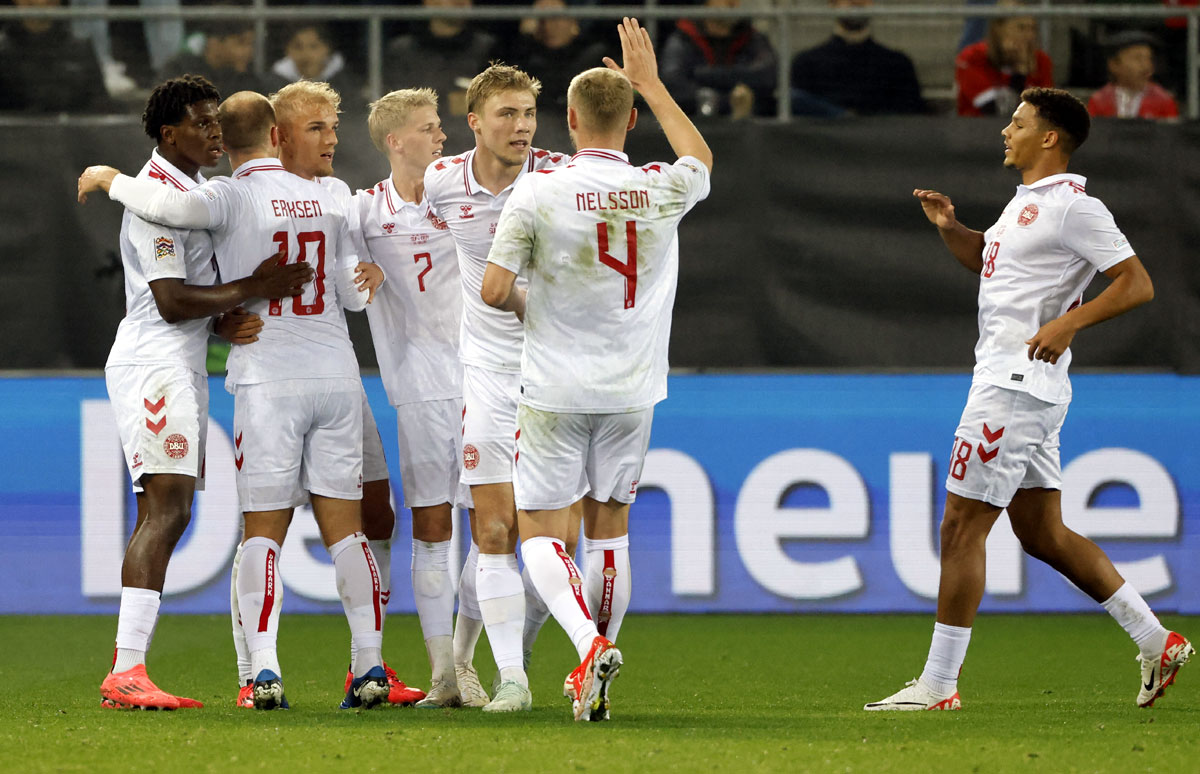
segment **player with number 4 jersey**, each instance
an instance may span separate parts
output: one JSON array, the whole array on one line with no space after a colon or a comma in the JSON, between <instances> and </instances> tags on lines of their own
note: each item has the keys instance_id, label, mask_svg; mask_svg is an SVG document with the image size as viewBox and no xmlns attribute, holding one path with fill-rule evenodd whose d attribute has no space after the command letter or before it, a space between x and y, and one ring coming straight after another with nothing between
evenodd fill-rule
<instances>
[{"instance_id":1,"label":"player with number 4 jersey","mask_svg":"<svg viewBox=\"0 0 1200 774\"><path fill-rule=\"evenodd\" d=\"M1126 312L1153 298L1152 281L1106 207L1086 192L1084 177L1066 173L1070 157L1087 138L1091 124L1085 105L1064 90L1038 88L1026 90L1003 133L1005 165L1022 173L1022 183L996 223L984 233L958 223L950 198L933 190L913 191L949 250L964 267L979 275L979 331L974 378L955 437L946 482L947 496L941 531L941 571L935 628L925 668L919 677L891 696L865 705L866 710L958 710L961 706L958 682L985 582L986 538L1004 508L1024 551L1053 567L1104 607L1138 645L1142 682L1136 703L1149 708L1170 684L1194 650L1186 638L1163 627L1140 594L1123 579L1105 553L1091 541L1063 525L1059 439L1072 393L1066 372L1071 359L1070 344L1078 331ZM1094 299L1083 303L1083 292L1098 271L1111 281Z\"/></svg>"}]
</instances>

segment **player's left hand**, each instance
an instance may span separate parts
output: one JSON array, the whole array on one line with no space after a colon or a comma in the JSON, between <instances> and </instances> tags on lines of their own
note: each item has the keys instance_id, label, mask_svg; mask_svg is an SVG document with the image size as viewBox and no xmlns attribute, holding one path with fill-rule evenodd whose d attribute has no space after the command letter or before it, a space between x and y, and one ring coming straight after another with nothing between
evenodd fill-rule
<instances>
[{"instance_id":1,"label":"player's left hand","mask_svg":"<svg viewBox=\"0 0 1200 774\"><path fill-rule=\"evenodd\" d=\"M368 290L368 297L367 304L371 303L378 287L383 284L385 276L381 268L376 263L360 262L357 266L354 280L359 291Z\"/></svg>"},{"instance_id":2,"label":"player's left hand","mask_svg":"<svg viewBox=\"0 0 1200 774\"><path fill-rule=\"evenodd\" d=\"M258 333L263 329L263 321L259 316L246 310L239 306L219 316L216 320L214 331L219 337L236 345L251 343L258 340Z\"/></svg>"},{"instance_id":3,"label":"player's left hand","mask_svg":"<svg viewBox=\"0 0 1200 774\"><path fill-rule=\"evenodd\" d=\"M1063 318L1058 318L1042 326L1034 336L1024 343L1029 344L1028 355L1030 360L1039 360L1055 364L1068 347L1077 331L1077 329Z\"/></svg>"},{"instance_id":4,"label":"player's left hand","mask_svg":"<svg viewBox=\"0 0 1200 774\"><path fill-rule=\"evenodd\" d=\"M80 203L86 202L87 194L99 190L108 191L112 181L120 171L112 167L98 165L87 167L78 179L77 198Z\"/></svg>"}]
</instances>

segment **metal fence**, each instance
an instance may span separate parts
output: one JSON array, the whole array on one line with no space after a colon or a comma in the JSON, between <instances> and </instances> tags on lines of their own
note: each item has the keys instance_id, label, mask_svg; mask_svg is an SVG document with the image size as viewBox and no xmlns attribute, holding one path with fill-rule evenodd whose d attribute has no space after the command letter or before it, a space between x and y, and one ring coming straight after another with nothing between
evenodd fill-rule
<instances>
[{"instance_id":1,"label":"metal fence","mask_svg":"<svg viewBox=\"0 0 1200 774\"><path fill-rule=\"evenodd\" d=\"M140 7L66 8L0 7L0 21L22 18L38 18L65 21L102 18L112 21L201 20L235 18L255 20L257 35L257 60L260 70L265 59L266 24L309 20L365 23L367 32L367 73L369 94L374 98L383 94L384 21L426 21L436 17L485 21L512 21L527 18L569 17L580 20L616 20L623 16L636 16L654 31L658 22L671 22L684 15L690 18L752 19L770 26L778 58L778 119L785 122L791 118L790 62L795 52L790 28L794 22L856 17L893 20L948 19L1011 17L1016 13L1044 20L1074 20L1123 19L1144 21L1187 18L1185 116L1192 120L1200 119L1200 6L1179 7L1118 4L1031 5L1015 10L1012 6L946 5L906 5L847 8L793 6L722 9L688 6L662 6L652 0L643 5L611 6L569 6L565 8L500 7L432 8L421 6L266 6L266 0L253 0L252 5L232 11L229 7Z\"/></svg>"}]
</instances>

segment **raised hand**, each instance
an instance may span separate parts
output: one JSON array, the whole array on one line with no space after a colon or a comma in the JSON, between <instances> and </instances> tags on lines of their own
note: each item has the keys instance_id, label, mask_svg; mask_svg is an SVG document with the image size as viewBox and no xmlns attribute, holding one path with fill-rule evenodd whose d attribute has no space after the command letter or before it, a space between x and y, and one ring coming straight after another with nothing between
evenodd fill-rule
<instances>
[{"instance_id":1,"label":"raised hand","mask_svg":"<svg viewBox=\"0 0 1200 774\"><path fill-rule=\"evenodd\" d=\"M912 194L920 200L924 212L929 221L941 229L952 229L957 223L954 207L949 197L935 191L922 189L915 189Z\"/></svg>"},{"instance_id":2,"label":"raised hand","mask_svg":"<svg viewBox=\"0 0 1200 774\"><path fill-rule=\"evenodd\" d=\"M625 17L618 27L618 33L621 41L623 65L619 65L609 57L604 57L603 61L606 66L625 75L639 92L648 87L659 83L656 55L648 32L640 26L636 18Z\"/></svg>"}]
</instances>

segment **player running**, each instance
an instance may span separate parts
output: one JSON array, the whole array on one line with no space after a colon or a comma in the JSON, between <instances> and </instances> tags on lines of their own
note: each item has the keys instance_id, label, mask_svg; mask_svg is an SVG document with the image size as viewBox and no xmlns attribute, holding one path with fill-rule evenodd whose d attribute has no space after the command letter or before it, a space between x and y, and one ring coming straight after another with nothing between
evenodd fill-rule
<instances>
[{"instance_id":1,"label":"player running","mask_svg":"<svg viewBox=\"0 0 1200 774\"><path fill-rule=\"evenodd\" d=\"M447 226L455 242L462 282L463 304L459 355L463 365L462 463L461 480L470 487L474 508L471 518L472 544L463 571L463 588L473 579L480 613L497 664L499 684L485 712L525 711L533 706L525 666L533 640L547 614L518 569L516 517L512 487L512 477L523 330L515 315L487 307L479 297L487 256L501 211L516 183L528 173L565 163L567 157L531 147L540 82L515 67L495 63L474 78L467 91L468 122L477 139L474 150L430 165L425 174L425 197L431 211ZM461 605L454 645L457 680L464 699L486 698L471 661L479 633L478 622L469 617L469 609Z\"/></svg>"},{"instance_id":2,"label":"player running","mask_svg":"<svg viewBox=\"0 0 1200 774\"><path fill-rule=\"evenodd\" d=\"M956 710L962 707L957 684L985 583L985 539L1004 508L1025 552L1049 564L1105 608L1138 645L1142 680L1136 703L1149 708L1171 683L1194 651L1187 639L1164 628L1141 596L1122 578L1101 548L1062 524L1059 437L1071 397L1069 346L1077 331L1131 310L1154 297L1151 279L1105 205L1085 193L1085 177L1066 173L1071 155L1087 138L1091 122L1084 104L1063 90L1028 88L1004 131L1004 164L1022 173L1022 183L998 220L987 232L972 231L957 221L952 201L938 191L913 191L951 253L966 268L980 275L978 340L973 381L954 441L941 535L941 571L935 627L926 665L920 677L892 696L865 705L865 710ZM1083 292L1098 270L1112 281L1095 299L1083 304Z\"/></svg>"},{"instance_id":3,"label":"player running","mask_svg":"<svg viewBox=\"0 0 1200 774\"><path fill-rule=\"evenodd\" d=\"M113 667L101 685L102 705L115 708L171 709L203 706L195 700L173 696L157 688L146 674L145 659L157 620L166 570L174 548L189 523L194 490L203 489L208 392L205 363L209 318L227 311L248 299L294 296L312 276L311 268L298 265L280 266L274 256L261 263L249 277L218 286L211 240L205 232L173 229L144 221L127 210L122 217L120 244L125 280L126 310L106 365L106 380L136 497L137 519L122 565L122 592ZM220 125L217 119L218 91L200 76L185 76L160 83L149 96L142 125L157 146L137 177L186 191L204 182L199 168L215 166L222 154Z\"/></svg>"},{"instance_id":4,"label":"player running","mask_svg":"<svg viewBox=\"0 0 1200 774\"><path fill-rule=\"evenodd\" d=\"M705 141L662 84L649 34L633 19L625 18L619 27L624 67L605 57L606 68L589 69L573 78L568 93L568 123L577 151L568 165L520 180L504 208L482 284L482 298L488 305L523 315L525 331L514 485L523 559L538 592L573 643L582 662L565 680L564 693L572 699L575 720L608 720L609 686L623 663L614 643L629 598L628 519L648 447L654 405L666 397L667 351L678 272L678 223L708 192L713 157ZM679 160L633 167L623 152L627 133L637 123L632 90L637 89L658 120ZM596 584L583 589L580 574L564 544L570 522L568 506L581 498L588 546L602 545L606 556ZM589 611L611 607L605 637ZM520 273L529 276L528 294L515 284Z\"/></svg>"},{"instance_id":5,"label":"player running","mask_svg":"<svg viewBox=\"0 0 1200 774\"><path fill-rule=\"evenodd\" d=\"M158 190L105 168L90 168L81 179L81 191L108 188L110 195L147 219L211 231L219 259L233 276L247 271L247 257L263 245L276 245L287 258L314 263L315 275L311 289L294 298L252 303L247 307L266 321L257 341L231 350L227 386L235 396L235 437L238 489L246 526L237 593L254 675L253 696L256 709L287 707L277 654L277 559L294 507L310 499L324 541L333 560L339 591L355 645L354 678L341 707L373 707L386 699L390 689L382 665L382 609L377 564L361 528L362 444L361 383L342 308L362 310L383 278L377 266L358 263L344 212L322 186L287 173L279 162L274 111L265 96L243 91L225 100L218 112L234 171L233 178L213 181L186 194Z\"/></svg>"}]
</instances>

